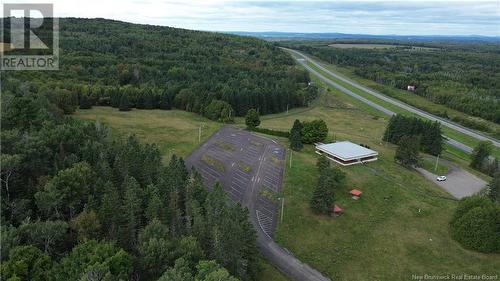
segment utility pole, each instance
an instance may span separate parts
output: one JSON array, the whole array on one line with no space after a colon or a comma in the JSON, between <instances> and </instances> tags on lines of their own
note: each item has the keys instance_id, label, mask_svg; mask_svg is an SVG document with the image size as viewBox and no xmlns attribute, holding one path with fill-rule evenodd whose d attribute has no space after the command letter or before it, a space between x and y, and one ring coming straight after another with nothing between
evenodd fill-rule
<instances>
[{"instance_id":1,"label":"utility pole","mask_svg":"<svg viewBox=\"0 0 500 281\"><path fill-rule=\"evenodd\" d=\"M281 201L282 205L281 210L281 217L280 219L282 224L283 221L284 209L284 197L281 197Z\"/></svg>"},{"instance_id":2,"label":"utility pole","mask_svg":"<svg viewBox=\"0 0 500 281\"><path fill-rule=\"evenodd\" d=\"M289 105L287 103L287 108L286 112L288 115L289 111Z\"/></svg>"},{"instance_id":3,"label":"utility pole","mask_svg":"<svg viewBox=\"0 0 500 281\"><path fill-rule=\"evenodd\" d=\"M438 167L439 157L439 153L436 158L435 171L436 172Z\"/></svg>"},{"instance_id":4,"label":"utility pole","mask_svg":"<svg viewBox=\"0 0 500 281\"><path fill-rule=\"evenodd\" d=\"M199 139L198 137L199 141L198 141L200 144L201 140L201 135L202 129L202 125L200 125L199 128Z\"/></svg>"},{"instance_id":5,"label":"utility pole","mask_svg":"<svg viewBox=\"0 0 500 281\"><path fill-rule=\"evenodd\" d=\"M292 168L292 160L293 150L290 150L290 168Z\"/></svg>"}]
</instances>

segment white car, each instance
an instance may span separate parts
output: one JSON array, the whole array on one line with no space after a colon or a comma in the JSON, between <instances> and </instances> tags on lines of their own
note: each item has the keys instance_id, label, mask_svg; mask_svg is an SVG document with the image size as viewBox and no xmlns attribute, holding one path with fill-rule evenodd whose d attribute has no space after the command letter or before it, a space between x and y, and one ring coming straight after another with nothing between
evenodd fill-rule
<instances>
[{"instance_id":1,"label":"white car","mask_svg":"<svg viewBox=\"0 0 500 281\"><path fill-rule=\"evenodd\" d=\"M447 177L445 176L438 176L437 179L437 181L446 181Z\"/></svg>"}]
</instances>

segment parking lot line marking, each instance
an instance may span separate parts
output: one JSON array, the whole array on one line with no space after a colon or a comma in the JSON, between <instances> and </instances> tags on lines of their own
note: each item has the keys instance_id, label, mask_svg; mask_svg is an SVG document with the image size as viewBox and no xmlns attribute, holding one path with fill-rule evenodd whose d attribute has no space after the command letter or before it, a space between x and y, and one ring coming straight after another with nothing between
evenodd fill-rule
<instances>
[{"instance_id":1,"label":"parking lot line marking","mask_svg":"<svg viewBox=\"0 0 500 281\"><path fill-rule=\"evenodd\" d=\"M250 176L249 175L238 170L234 170L234 177L238 177L246 181L249 181L250 180Z\"/></svg>"},{"instance_id":2,"label":"parking lot line marking","mask_svg":"<svg viewBox=\"0 0 500 281\"><path fill-rule=\"evenodd\" d=\"M247 184L247 183L241 180L242 179L234 178L233 176L233 180L237 181L242 184L244 185Z\"/></svg>"},{"instance_id":3,"label":"parking lot line marking","mask_svg":"<svg viewBox=\"0 0 500 281\"><path fill-rule=\"evenodd\" d=\"M201 166L200 165L200 169L204 171L206 173L217 179L218 178L219 178L221 174L220 174L216 171L211 168L207 165L203 166L205 167ZM213 174L214 172L215 176Z\"/></svg>"},{"instance_id":4,"label":"parking lot line marking","mask_svg":"<svg viewBox=\"0 0 500 281\"><path fill-rule=\"evenodd\" d=\"M230 188L236 192L240 195L243 193L242 191L235 188L231 185Z\"/></svg>"}]
</instances>

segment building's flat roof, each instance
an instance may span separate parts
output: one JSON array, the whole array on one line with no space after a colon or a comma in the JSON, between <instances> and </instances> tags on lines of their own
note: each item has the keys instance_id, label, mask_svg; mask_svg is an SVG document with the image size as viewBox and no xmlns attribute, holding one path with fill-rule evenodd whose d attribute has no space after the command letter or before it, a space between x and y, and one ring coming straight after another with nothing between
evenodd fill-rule
<instances>
[{"instance_id":1,"label":"building's flat roof","mask_svg":"<svg viewBox=\"0 0 500 281\"><path fill-rule=\"evenodd\" d=\"M348 141L338 142L318 145L317 148L318 149L344 160L349 160L362 158L372 156L378 155L378 153L372 150L350 142Z\"/></svg>"}]
</instances>

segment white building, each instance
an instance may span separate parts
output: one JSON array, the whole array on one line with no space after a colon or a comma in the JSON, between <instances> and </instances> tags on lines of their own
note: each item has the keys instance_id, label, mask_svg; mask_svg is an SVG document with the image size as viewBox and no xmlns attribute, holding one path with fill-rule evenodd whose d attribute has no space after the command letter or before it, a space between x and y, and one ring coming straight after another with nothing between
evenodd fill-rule
<instances>
[{"instance_id":1,"label":"white building","mask_svg":"<svg viewBox=\"0 0 500 281\"><path fill-rule=\"evenodd\" d=\"M335 162L344 166L354 165L355 164L369 162L377 160L378 152L372 150L356 144L352 143L348 141L341 141L343 142L338 142L326 144L320 144L316 145L316 153L324 155L329 159Z\"/></svg>"}]
</instances>

